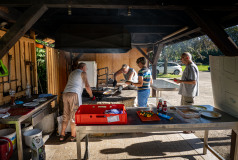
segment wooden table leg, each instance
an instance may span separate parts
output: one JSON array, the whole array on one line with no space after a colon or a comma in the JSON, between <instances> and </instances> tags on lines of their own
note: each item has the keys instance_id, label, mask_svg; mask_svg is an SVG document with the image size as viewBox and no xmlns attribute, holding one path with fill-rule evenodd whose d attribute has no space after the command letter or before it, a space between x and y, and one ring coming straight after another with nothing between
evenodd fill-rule
<instances>
[{"instance_id":1,"label":"wooden table leg","mask_svg":"<svg viewBox=\"0 0 238 160\"><path fill-rule=\"evenodd\" d=\"M204 155L207 154L208 138L208 130L205 130L204 135L204 140L203 153Z\"/></svg>"},{"instance_id":2,"label":"wooden table leg","mask_svg":"<svg viewBox=\"0 0 238 160\"><path fill-rule=\"evenodd\" d=\"M89 144L88 146L89 139L87 134L85 137L85 150L84 159L89 159Z\"/></svg>"},{"instance_id":3,"label":"wooden table leg","mask_svg":"<svg viewBox=\"0 0 238 160\"><path fill-rule=\"evenodd\" d=\"M237 131L236 133L233 129L232 131L231 142L231 146L230 155L231 159L236 160L238 160L238 138Z\"/></svg>"},{"instance_id":4,"label":"wooden table leg","mask_svg":"<svg viewBox=\"0 0 238 160\"><path fill-rule=\"evenodd\" d=\"M18 160L23 160L23 149L22 142L21 127L21 123L20 122L16 122L15 127L16 125L16 134L17 142L18 156Z\"/></svg>"}]
</instances>

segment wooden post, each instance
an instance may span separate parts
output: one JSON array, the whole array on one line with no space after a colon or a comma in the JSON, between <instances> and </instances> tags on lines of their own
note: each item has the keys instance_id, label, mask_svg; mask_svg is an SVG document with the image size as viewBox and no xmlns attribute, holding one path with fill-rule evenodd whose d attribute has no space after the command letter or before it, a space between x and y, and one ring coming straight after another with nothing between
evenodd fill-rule
<instances>
[{"instance_id":1,"label":"wooden post","mask_svg":"<svg viewBox=\"0 0 238 160\"><path fill-rule=\"evenodd\" d=\"M234 155L236 146L236 141L237 133L233 130L232 129L231 138L231 143L230 154L230 158L233 160L234 159Z\"/></svg>"},{"instance_id":2,"label":"wooden post","mask_svg":"<svg viewBox=\"0 0 238 160\"><path fill-rule=\"evenodd\" d=\"M2 58L16 42L21 38L32 26L44 13L47 9L47 7L43 4L36 4L31 7L25 12L21 15L21 16L17 21L9 30L0 40L0 59L2 59Z\"/></svg>"},{"instance_id":3,"label":"wooden post","mask_svg":"<svg viewBox=\"0 0 238 160\"><path fill-rule=\"evenodd\" d=\"M157 64L158 60L160 57L160 55L162 51L164 45L162 43L157 46L159 47L153 47L154 53L153 57L152 70L152 76L155 81L157 77ZM152 89L152 97L156 97L156 90Z\"/></svg>"}]
</instances>

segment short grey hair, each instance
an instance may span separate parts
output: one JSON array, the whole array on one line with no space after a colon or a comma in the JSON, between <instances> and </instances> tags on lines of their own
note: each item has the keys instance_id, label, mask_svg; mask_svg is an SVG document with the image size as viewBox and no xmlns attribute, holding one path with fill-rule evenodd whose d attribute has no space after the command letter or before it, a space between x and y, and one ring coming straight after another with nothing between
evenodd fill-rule
<instances>
[{"instance_id":1,"label":"short grey hair","mask_svg":"<svg viewBox=\"0 0 238 160\"><path fill-rule=\"evenodd\" d=\"M127 64L123 64L122 67L123 68L128 68L129 66Z\"/></svg>"},{"instance_id":2,"label":"short grey hair","mask_svg":"<svg viewBox=\"0 0 238 160\"><path fill-rule=\"evenodd\" d=\"M192 56L189 52L185 52L181 55L183 56L184 55L188 56L190 60L192 60Z\"/></svg>"},{"instance_id":3,"label":"short grey hair","mask_svg":"<svg viewBox=\"0 0 238 160\"><path fill-rule=\"evenodd\" d=\"M79 69L83 69L84 65L85 67L86 65L87 64L82 62L78 64L77 67Z\"/></svg>"}]
</instances>

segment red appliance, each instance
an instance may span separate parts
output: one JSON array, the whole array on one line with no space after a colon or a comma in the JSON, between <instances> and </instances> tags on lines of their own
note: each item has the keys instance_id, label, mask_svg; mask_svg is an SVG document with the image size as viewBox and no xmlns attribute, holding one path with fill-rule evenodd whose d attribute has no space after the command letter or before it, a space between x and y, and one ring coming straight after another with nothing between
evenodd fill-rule
<instances>
[{"instance_id":1,"label":"red appliance","mask_svg":"<svg viewBox=\"0 0 238 160\"><path fill-rule=\"evenodd\" d=\"M10 139L9 139L5 137L0 137L0 160L9 160L13 152L13 145ZM10 144L10 152L9 149L9 142Z\"/></svg>"},{"instance_id":2,"label":"red appliance","mask_svg":"<svg viewBox=\"0 0 238 160\"><path fill-rule=\"evenodd\" d=\"M75 121L76 125L81 124L127 124L127 113L124 104L96 104L92 105L81 105L77 111L75 115ZM105 114L105 111L112 109L118 109L122 111L122 113L120 114Z\"/></svg>"}]
</instances>

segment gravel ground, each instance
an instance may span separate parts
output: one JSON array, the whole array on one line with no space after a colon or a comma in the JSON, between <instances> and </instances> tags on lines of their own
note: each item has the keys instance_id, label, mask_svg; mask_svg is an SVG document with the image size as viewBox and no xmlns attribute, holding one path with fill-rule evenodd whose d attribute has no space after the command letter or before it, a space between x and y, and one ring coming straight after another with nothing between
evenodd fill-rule
<instances>
[{"instance_id":1,"label":"gravel ground","mask_svg":"<svg viewBox=\"0 0 238 160\"><path fill-rule=\"evenodd\" d=\"M228 160L230 160L230 150L231 134L231 130L217 130L213 131L209 131L209 145L223 157ZM211 77L210 72L200 72L199 85L199 96L195 98L195 103L196 105L200 105L205 104L214 106L213 95L211 81ZM177 92L172 92L168 91L166 92L162 92L162 97L167 100L170 104L175 105L180 105L180 101L181 97ZM198 137L203 141L203 139L204 131L196 131L195 134Z\"/></svg>"}]
</instances>

